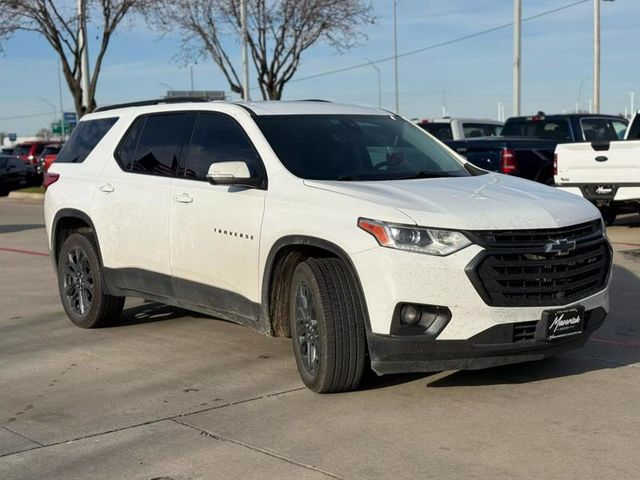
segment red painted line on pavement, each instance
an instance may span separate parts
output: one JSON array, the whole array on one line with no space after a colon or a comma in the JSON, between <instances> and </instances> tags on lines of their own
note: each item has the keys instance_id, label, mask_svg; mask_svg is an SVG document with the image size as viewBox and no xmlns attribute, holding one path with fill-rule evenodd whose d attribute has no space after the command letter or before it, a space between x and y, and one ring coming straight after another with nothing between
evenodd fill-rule
<instances>
[{"instance_id":1,"label":"red painted line on pavement","mask_svg":"<svg viewBox=\"0 0 640 480\"><path fill-rule=\"evenodd\" d=\"M640 341L631 341L617 340L599 337L591 337L591 341L593 341L597 343L613 345L635 348L640 347Z\"/></svg>"},{"instance_id":2,"label":"red painted line on pavement","mask_svg":"<svg viewBox=\"0 0 640 480\"><path fill-rule=\"evenodd\" d=\"M612 244L619 245L631 246L636 247L640 247L640 244L633 243L621 242L611 242Z\"/></svg>"},{"instance_id":3,"label":"red painted line on pavement","mask_svg":"<svg viewBox=\"0 0 640 480\"><path fill-rule=\"evenodd\" d=\"M49 255L48 253L29 250L19 249L4 247L0 247L0 251L4 251L14 253L29 254L27 255L43 256L48 257Z\"/></svg>"}]
</instances>

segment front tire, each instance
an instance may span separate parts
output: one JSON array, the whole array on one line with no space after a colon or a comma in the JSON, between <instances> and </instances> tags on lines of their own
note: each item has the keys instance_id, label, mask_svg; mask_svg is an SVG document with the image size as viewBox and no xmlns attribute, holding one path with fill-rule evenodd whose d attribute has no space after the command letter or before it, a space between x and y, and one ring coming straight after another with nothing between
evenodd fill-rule
<instances>
[{"instance_id":1,"label":"front tire","mask_svg":"<svg viewBox=\"0 0 640 480\"><path fill-rule=\"evenodd\" d=\"M68 237L62 245L58 259L58 286L63 307L69 318L76 325L83 328L93 328L105 326L117 320L123 309L125 298L104 294L101 268L98 254L95 245L86 235L75 233Z\"/></svg>"},{"instance_id":2,"label":"front tire","mask_svg":"<svg viewBox=\"0 0 640 480\"><path fill-rule=\"evenodd\" d=\"M366 344L363 310L354 279L342 261L335 258L313 258L299 264L293 275L289 299L290 303L289 314L293 349L300 376L307 387L318 393L341 392L353 390L357 388L362 378L365 364Z\"/></svg>"}]
</instances>

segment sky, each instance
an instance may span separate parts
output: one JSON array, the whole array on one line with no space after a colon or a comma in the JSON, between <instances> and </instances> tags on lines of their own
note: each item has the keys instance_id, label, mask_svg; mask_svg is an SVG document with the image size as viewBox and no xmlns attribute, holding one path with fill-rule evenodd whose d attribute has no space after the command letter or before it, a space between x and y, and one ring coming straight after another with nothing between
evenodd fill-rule
<instances>
[{"instance_id":1,"label":"sky","mask_svg":"<svg viewBox=\"0 0 640 480\"><path fill-rule=\"evenodd\" d=\"M513 35L512 26L489 33L399 58L399 83L400 113L409 118L431 118L440 116L444 105L449 116L497 119L499 102L503 103L507 117L511 115ZM593 2L589 0L573 7L522 23L522 113L574 111L577 101L587 110L593 87ZM104 62L96 97L99 105L162 97L168 88L185 91L190 88L190 69L177 59L180 40L174 33L162 36L134 17L116 32ZM306 51L301 66L292 82L285 87L284 99L320 98L344 103L378 105L378 83L376 69L370 65L340 73L309 79L305 77L393 56L393 0L371 0L376 23L363 29L359 45L340 53L325 45L318 45ZM36 33L20 32L4 43L0 59L0 131L30 135L54 121L54 109L59 109L57 56L43 38ZM397 9L399 54L445 42L510 23L513 19L513 0L400 0ZM601 112L620 114L630 103L630 92L637 92L635 106L640 108L640 70L637 41L640 24L639 0L617 0L602 2L602 34ZM193 66L195 89L230 91L224 79L211 60L204 58ZM376 63L380 70L382 108L395 109L395 90L393 60ZM523 0L523 19L571 3L577 0ZM63 79L63 102L65 111L72 110L72 102ZM240 52L235 39L229 39L229 48L240 67ZM260 97L252 70L252 97ZM88 40L96 44L95 35L90 32ZM96 53L90 47L90 62Z\"/></svg>"}]
</instances>

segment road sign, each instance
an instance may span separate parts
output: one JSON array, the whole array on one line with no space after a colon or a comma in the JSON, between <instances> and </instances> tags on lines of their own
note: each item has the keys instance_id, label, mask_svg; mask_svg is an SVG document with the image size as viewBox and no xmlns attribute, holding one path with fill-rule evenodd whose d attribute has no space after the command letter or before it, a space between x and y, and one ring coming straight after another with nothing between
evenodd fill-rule
<instances>
[{"instance_id":1,"label":"road sign","mask_svg":"<svg viewBox=\"0 0 640 480\"><path fill-rule=\"evenodd\" d=\"M69 126L75 126L77 123L77 117L75 112L64 112L63 117L63 121Z\"/></svg>"},{"instance_id":2,"label":"road sign","mask_svg":"<svg viewBox=\"0 0 640 480\"><path fill-rule=\"evenodd\" d=\"M15 142L17 139L17 134L15 133L10 133L9 132L8 137L11 142Z\"/></svg>"},{"instance_id":3,"label":"road sign","mask_svg":"<svg viewBox=\"0 0 640 480\"><path fill-rule=\"evenodd\" d=\"M51 125L51 130L52 134L57 135L62 135L62 126L61 122L53 122Z\"/></svg>"}]
</instances>

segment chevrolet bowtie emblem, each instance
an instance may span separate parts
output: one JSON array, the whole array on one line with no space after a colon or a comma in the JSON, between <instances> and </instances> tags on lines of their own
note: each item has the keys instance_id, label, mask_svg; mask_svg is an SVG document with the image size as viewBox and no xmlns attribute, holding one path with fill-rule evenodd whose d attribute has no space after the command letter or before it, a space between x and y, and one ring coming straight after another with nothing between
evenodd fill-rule
<instances>
[{"instance_id":1,"label":"chevrolet bowtie emblem","mask_svg":"<svg viewBox=\"0 0 640 480\"><path fill-rule=\"evenodd\" d=\"M552 253L559 256L562 255L566 255L572 251L576 249L576 242L573 240L563 239L555 240L545 245L545 253Z\"/></svg>"}]
</instances>

